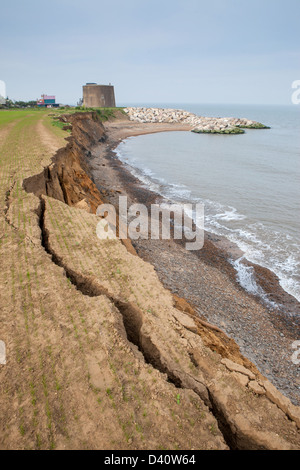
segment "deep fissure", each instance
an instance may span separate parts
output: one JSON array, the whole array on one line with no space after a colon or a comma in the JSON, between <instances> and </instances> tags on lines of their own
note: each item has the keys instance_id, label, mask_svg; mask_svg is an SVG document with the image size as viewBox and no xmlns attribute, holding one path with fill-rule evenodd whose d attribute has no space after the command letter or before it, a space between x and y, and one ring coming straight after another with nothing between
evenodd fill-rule
<instances>
[{"instance_id":1,"label":"deep fissure","mask_svg":"<svg viewBox=\"0 0 300 470\"><path fill-rule=\"evenodd\" d=\"M46 252L50 255L53 262L64 270L66 276L75 287L78 290L84 295L91 297L96 297L104 295L109 299L121 314L128 341L137 346L144 357L146 362L150 364L155 368L168 376L168 380L177 387L181 387L181 381L170 371L162 363L160 359L160 354L149 338L143 337L141 333L142 323L142 314L137 307L132 304L113 297L107 290L92 279L77 272L66 266L62 259L58 256L50 246L48 232L45 226L45 201L41 196L40 200L39 219L39 224L41 231L41 243Z\"/></svg>"},{"instance_id":2,"label":"deep fissure","mask_svg":"<svg viewBox=\"0 0 300 470\"><path fill-rule=\"evenodd\" d=\"M142 315L138 308L131 304L115 298L104 288L92 279L77 272L66 266L62 259L54 251L50 245L48 232L45 225L45 218L46 204L44 199L40 196L39 220L39 224L41 232L41 243L46 252L50 255L53 263L62 268L63 268L66 276L74 286L78 290L84 295L91 297L96 297L104 295L110 300L122 316L123 323L127 338L130 343L137 347L143 356L146 363L150 364L161 373L167 375L167 381L179 389L185 389L181 379L174 372L170 370L161 362L160 353L149 337L142 335ZM212 400L211 401L212 405L210 409L218 423L219 428L223 435L225 441L230 449L236 449L235 443L236 438L231 431L230 427L224 420L224 416L220 414Z\"/></svg>"},{"instance_id":3,"label":"deep fissure","mask_svg":"<svg viewBox=\"0 0 300 470\"><path fill-rule=\"evenodd\" d=\"M3 212L4 212L4 216L5 222L9 225L15 230L17 230L17 226L16 228L9 218L9 211L11 202L10 201L11 194L16 184L16 181L14 180L9 188L6 192L5 201L5 206Z\"/></svg>"},{"instance_id":4,"label":"deep fissure","mask_svg":"<svg viewBox=\"0 0 300 470\"><path fill-rule=\"evenodd\" d=\"M75 287L78 290L84 295L95 297L103 295L109 299L121 315L124 328L128 341L136 347L141 353L146 363L150 364L161 373L166 375L166 380L174 385L179 389L192 389L194 388L184 384L179 373L173 370L166 364L162 362L160 351L146 334L142 332L143 318L142 312L133 304L114 297L92 277L82 275L66 265L63 259L57 255L50 244L49 237L45 222L46 202L42 195L43 192L36 193L34 184L36 177L31 177L24 186L26 191L35 193L40 199L40 206L38 212L41 235L41 243L46 252L51 256L52 262L63 269L66 276ZM219 427L229 448L231 448L236 439L231 430L228 424L224 424L224 416L219 416L219 412L211 400L210 410L219 424ZM41 175L37 175L38 178L44 177L46 189L46 194L60 200L52 190L50 195L47 190L47 174L51 180L50 167L46 167ZM68 200L63 180L57 176L64 203L68 205ZM203 400L200 392L194 389L195 393ZM63 156L67 159L67 153ZM62 148L60 152L65 152Z\"/></svg>"},{"instance_id":5,"label":"deep fissure","mask_svg":"<svg viewBox=\"0 0 300 470\"><path fill-rule=\"evenodd\" d=\"M10 204L10 197L13 190L15 186L16 182L17 181L13 181L13 182L9 188L6 192L5 199L5 204L4 213L6 217L7 215L9 210Z\"/></svg>"}]
</instances>

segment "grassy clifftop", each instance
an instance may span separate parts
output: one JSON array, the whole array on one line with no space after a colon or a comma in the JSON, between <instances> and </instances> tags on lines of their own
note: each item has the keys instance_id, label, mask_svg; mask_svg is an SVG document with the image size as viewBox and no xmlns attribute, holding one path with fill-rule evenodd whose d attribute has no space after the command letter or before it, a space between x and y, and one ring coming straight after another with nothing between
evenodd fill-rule
<instances>
[{"instance_id":1,"label":"grassy clifftop","mask_svg":"<svg viewBox=\"0 0 300 470\"><path fill-rule=\"evenodd\" d=\"M0 253L1 259L0 282L0 339L6 343L7 365L0 365L0 449L229 449L299 449L299 411L263 378L252 364L240 355L238 347L223 334L202 325L183 301L174 298L160 283L152 266L131 254L119 240L99 240L96 235L97 217L93 214L99 196L85 169L83 157L103 135L103 126L88 113L68 116L73 134L68 143L64 140L69 134L52 124L52 117L45 110L0 112Z\"/></svg>"}]
</instances>

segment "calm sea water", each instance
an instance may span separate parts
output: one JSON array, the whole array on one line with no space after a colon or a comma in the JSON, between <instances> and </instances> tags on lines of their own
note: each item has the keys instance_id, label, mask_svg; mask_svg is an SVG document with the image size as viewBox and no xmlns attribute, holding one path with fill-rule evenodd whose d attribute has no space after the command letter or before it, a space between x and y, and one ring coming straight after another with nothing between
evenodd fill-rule
<instances>
[{"instance_id":1,"label":"calm sea water","mask_svg":"<svg viewBox=\"0 0 300 470\"><path fill-rule=\"evenodd\" d=\"M234 136L210 135L195 134L190 132L176 132L148 135L130 138L120 144L117 150L119 158L130 166L131 171L149 188L160 193L171 201L182 202L203 202L205 206L205 226L206 230L225 236L239 246L244 252L247 259L270 269L278 275L283 288L300 301L300 260L299 256L300 238L300 106L232 106L167 104L159 107L169 107L188 110L202 116L225 117L246 117L271 126L271 130L246 130L246 134ZM244 268L241 262L234 263L240 283L249 291L255 291L257 287L251 278L251 273Z\"/></svg>"}]
</instances>

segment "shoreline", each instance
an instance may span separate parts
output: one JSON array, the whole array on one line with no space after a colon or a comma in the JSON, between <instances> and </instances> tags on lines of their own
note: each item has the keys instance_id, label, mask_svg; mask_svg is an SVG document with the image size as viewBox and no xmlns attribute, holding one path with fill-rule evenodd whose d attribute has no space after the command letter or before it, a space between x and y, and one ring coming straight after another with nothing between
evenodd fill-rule
<instances>
[{"instance_id":1,"label":"shoreline","mask_svg":"<svg viewBox=\"0 0 300 470\"><path fill-rule=\"evenodd\" d=\"M280 280L276 274L270 269L247 259L244 252L239 248L237 244L231 241L224 236L205 230L205 238L211 242L218 251L228 258L226 272L231 271L229 260L235 261L243 256L246 266L253 267L255 274L255 279L259 287L261 287L271 303L275 303L280 307L285 309L291 319L294 315L297 322L297 327L300 328L300 323L297 317L300 315L300 302L291 294L286 291L280 284ZM154 128L160 124L144 124L131 123L134 125L129 127L122 125L115 128L114 124L108 127L110 138L113 137L112 141L109 145L108 152L113 152L109 155L118 161L120 168L119 174L125 185L129 182L135 185L134 191L127 187L128 192L132 192L133 197L138 196L137 192L145 192L152 198L166 202L165 197L160 194L153 191L145 186L141 180L132 174L127 164L121 161L116 154L116 150L119 144L124 140L130 137L136 137L142 135L163 132L167 132L190 131L190 127L180 124L172 124L168 126L163 125L158 129ZM238 285L249 295L259 299L264 305L269 304L257 294L248 293L244 287L235 279ZM116 137L114 134L117 131L122 137L115 141ZM235 278L237 277L237 271L233 268L234 273L236 273ZM110 132L113 128L113 133Z\"/></svg>"},{"instance_id":2,"label":"shoreline","mask_svg":"<svg viewBox=\"0 0 300 470\"><path fill-rule=\"evenodd\" d=\"M200 319L224 312L231 320L243 305L254 320L263 318L264 310L234 285L227 276L218 269L197 259L180 245L170 242L136 246L139 253L144 247L144 257L153 255L153 264L138 256L130 240L99 240L96 234L100 219L95 214L97 206L118 197L121 191L138 190L150 203L149 194L141 187L135 187L128 173L122 185L117 173L121 166L112 151L105 154L113 145L112 135L94 113L80 113L69 117L73 132L62 148L57 144L55 156L50 149L41 166L40 155L36 156L37 165L21 175L22 195L21 203L17 192L5 184L2 191L5 210L3 222L12 235L7 238L4 254L14 246L14 260L19 261L21 235L26 248L21 279L33 280L29 285L34 303L34 315L28 315L30 337L24 334L24 298L16 295L13 313L10 309L12 289L3 288L4 330L2 337L8 345L9 360L4 370L4 387L8 388L10 383L28 384L34 377L39 396L44 396L44 379L50 385L54 372L62 384L60 392L55 385L49 389L49 405L53 415L53 433L50 444L47 417L40 414L43 440L41 448L70 448L157 449L163 443L166 449L229 449L236 450L299 449L300 410L286 397L296 395L291 388L282 394L241 351L239 345L220 328ZM7 448L16 443L14 422L10 420L19 402L17 387L12 396L4 393L2 402L4 434L0 446ZM27 386L24 390L24 418L28 424L24 437L17 441L18 448L34 447L34 428L30 426L32 414L32 390ZM15 285L16 277L8 274L12 258L4 256L3 284ZM66 437L60 433L61 418L56 412L58 398L65 412L67 431ZM98 169L100 193L91 178L92 167ZM22 342L15 355L10 339L18 335ZM186 301L190 293L194 293L202 311ZM129 440L123 425L130 419ZM33 271L38 262L38 286ZM172 294L177 288L183 291L184 297ZM80 426L74 427L73 409ZM26 219L32 222L24 228L22 221ZM135 424L141 425L143 439ZM43 369L39 368L42 353ZM31 358L31 367L24 366Z\"/></svg>"},{"instance_id":3,"label":"shoreline","mask_svg":"<svg viewBox=\"0 0 300 470\"><path fill-rule=\"evenodd\" d=\"M209 232L205 232L205 244L203 249L193 254L187 253L180 242L140 240L132 243L138 255L153 265L161 281L172 293L187 300L192 305L203 320L213 323L236 341L244 355L250 359L260 370L273 383L296 404L300 404L299 389L300 384L296 367L291 361L292 343L299 338L299 324L295 318L300 309L300 302L283 290L276 275L266 268L247 262L247 266L253 266L256 280L272 301L280 305L278 309L272 309L261 299L245 291L237 281L237 272L228 259L231 255L236 260L242 253L235 245L228 240ZM120 161L115 152L116 148L121 141L129 137L159 132L176 131L189 131L190 127L179 124L139 124L126 119L105 124L107 138L105 142L97 147L89 164L94 181L105 200L116 205L120 194L127 195L132 202L144 203L146 206L163 199L160 195L153 193L142 185L140 181L132 175L126 165ZM229 280L229 286L234 286L234 301L228 311L228 299L225 300L226 308L222 307L222 287L217 293L206 295L203 289L198 290L201 278L201 272L195 272L195 261L198 265L196 270L206 271L207 277L204 283L207 287L210 270L219 273L221 277L220 281ZM182 265L186 266L184 274L182 271ZM216 313L219 304L221 312ZM215 304L216 309L211 308ZM192 278L193 282L188 281Z\"/></svg>"}]
</instances>

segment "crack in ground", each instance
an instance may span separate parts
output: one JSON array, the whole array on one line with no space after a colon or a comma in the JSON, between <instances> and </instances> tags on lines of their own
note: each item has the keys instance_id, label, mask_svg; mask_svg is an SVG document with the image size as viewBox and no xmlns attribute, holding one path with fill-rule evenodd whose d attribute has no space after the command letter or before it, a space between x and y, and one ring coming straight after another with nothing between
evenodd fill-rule
<instances>
[{"instance_id":1,"label":"crack in ground","mask_svg":"<svg viewBox=\"0 0 300 470\"><path fill-rule=\"evenodd\" d=\"M41 241L42 245L46 252L50 255L53 262L64 270L66 276L75 287L79 291L84 295L91 297L98 297L102 295L107 297L122 315L125 330L129 342L137 346L144 357L146 362L150 364L155 368L168 376L168 380L178 387L181 387L181 380L176 376L162 363L159 351L148 336L142 334L141 330L143 323L142 317L143 315L139 308L129 302L125 302L111 295L107 289L102 286L93 278L79 273L67 266L51 247L49 241L49 234L45 226L45 201L41 196L40 200L41 202L39 210L39 224L42 236Z\"/></svg>"},{"instance_id":2,"label":"crack in ground","mask_svg":"<svg viewBox=\"0 0 300 470\"><path fill-rule=\"evenodd\" d=\"M41 232L41 243L46 252L51 256L52 262L63 269L66 276L75 287L79 291L84 295L91 297L98 297L104 295L111 301L121 315L126 335L129 342L138 348L144 358L145 362L151 365L161 373L167 375L167 381L173 384L176 388L193 390L199 397L206 404L218 423L219 428L228 447L234 449L235 436L232 433L229 425L224 422L224 416L219 417L218 411L211 398L208 388L198 380L186 374L186 377L182 377L178 371L169 369L167 365L162 362L160 351L153 343L150 337L142 333L143 319L143 315L139 308L129 302L125 302L112 296L107 289L100 285L95 279L81 274L68 267L50 246L49 237L49 233L45 225L45 218L46 204L44 199L40 196L39 217L39 224ZM196 382L200 385L200 390L196 383Z\"/></svg>"},{"instance_id":3,"label":"crack in ground","mask_svg":"<svg viewBox=\"0 0 300 470\"><path fill-rule=\"evenodd\" d=\"M8 216L8 214L10 207L10 200L11 194L16 184L16 181L14 180L7 191L6 190L5 201L4 214L4 218L7 224L14 228L16 230L18 229L13 225Z\"/></svg>"},{"instance_id":4,"label":"crack in ground","mask_svg":"<svg viewBox=\"0 0 300 470\"><path fill-rule=\"evenodd\" d=\"M3 210L4 218L5 222L16 232L19 232L19 228L13 224L9 217L9 212L11 204L10 197L11 199L11 194L14 189L16 185L16 181L15 179L6 192L5 199L5 205ZM36 246L33 240L26 234L24 234L25 239L31 243L32 245ZM0 239L4 238L4 236L1 236Z\"/></svg>"}]
</instances>

